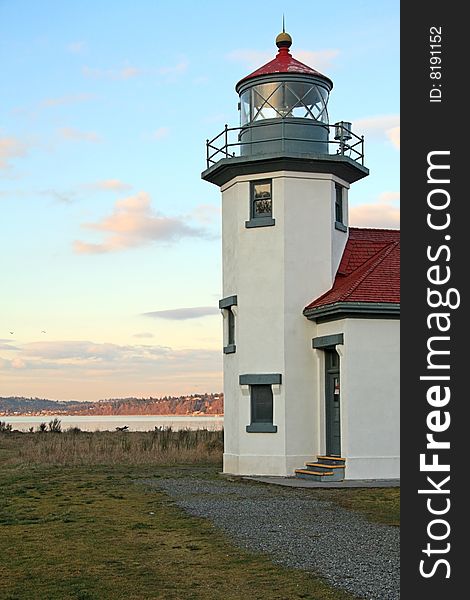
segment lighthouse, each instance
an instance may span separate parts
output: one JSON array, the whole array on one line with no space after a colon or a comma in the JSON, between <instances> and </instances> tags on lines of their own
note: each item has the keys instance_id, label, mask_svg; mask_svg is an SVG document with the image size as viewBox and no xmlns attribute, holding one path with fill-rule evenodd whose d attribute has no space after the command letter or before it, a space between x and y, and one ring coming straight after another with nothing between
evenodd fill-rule
<instances>
[{"instance_id":1,"label":"lighthouse","mask_svg":"<svg viewBox=\"0 0 470 600\"><path fill-rule=\"evenodd\" d=\"M342 359L346 360L345 339L351 314L317 317L319 307L310 305L334 288L350 234L348 215L348 191L352 184L369 174L364 162L363 138L352 131L351 123L345 121L329 122L327 101L334 85L330 78L295 59L291 53L292 37L284 31L276 37L277 52L274 59L237 82L240 122L238 127L226 127L219 135L207 142L207 167L202 174L203 179L220 187L222 199L223 296L219 303L224 327L224 473L290 476L316 455L329 456L332 464L350 450L356 434L350 423L351 410L340 404L343 382L347 389L347 379L340 371ZM375 307L374 319L389 321L389 317ZM373 301L359 316L368 320ZM366 473L357 468L353 475Z\"/></svg>"}]
</instances>

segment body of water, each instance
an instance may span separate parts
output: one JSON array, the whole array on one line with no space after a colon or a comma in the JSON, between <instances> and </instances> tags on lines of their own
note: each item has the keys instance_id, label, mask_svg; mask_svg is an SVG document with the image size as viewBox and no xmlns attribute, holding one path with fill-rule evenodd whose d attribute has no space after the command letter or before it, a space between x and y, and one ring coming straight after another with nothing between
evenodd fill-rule
<instances>
[{"instance_id":1,"label":"body of water","mask_svg":"<svg viewBox=\"0 0 470 600\"><path fill-rule=\"evenodd\" d=\"M223 428L223 416L189 416L135 415L85 416L63 415L43 415L41 416L1 416L0 420L11 424L13 429L27 431L32 427L36 430L42 422L48 423L55 418L61 420L62 430L66 430L73 427L77 427L84 431L113 431L118 427L128 426L129 431L145 431L154 430L155 426L162 427L172 427L173 430L188 429L194 430L199 429L219 430Z\"/></svg>"}]
</instances>

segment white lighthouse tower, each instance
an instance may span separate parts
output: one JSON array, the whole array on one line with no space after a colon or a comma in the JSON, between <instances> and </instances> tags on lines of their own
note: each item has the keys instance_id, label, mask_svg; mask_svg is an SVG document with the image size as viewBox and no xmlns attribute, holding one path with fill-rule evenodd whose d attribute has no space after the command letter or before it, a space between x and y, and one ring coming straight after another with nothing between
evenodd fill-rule
<instances>
[{"instance_id":1,"label":"white lighthouse tower","mask_svg":"<svg viewBox=\"0 0 470 600\"><path fill-rule=\"evenodd\" d=\"M324 366L319 363L319 353L312 350L312 338L318 336L316 323L302 314L306 305L332 288L348 238L348 191L351 184L369 174L363 163L363 140L352 133L350 124L343 121L330 126L327 109L328 100L333 84L329 78L295 59L290 53L291 37L284 32L276 37L278 52L274 59L237 83L236 90L239 95L240 127L228 128L207 144L207 168L202 174L203 179L220 186L222 197L223 296L219 303L224 319L224 366L225 428L224 472L238 474L292 475L297 468L317 454L341 455L341 433L325 431L325 409L323 400ZM333 336L330 341L333 347L342 340Z\"/></svg>"}]
</instances>

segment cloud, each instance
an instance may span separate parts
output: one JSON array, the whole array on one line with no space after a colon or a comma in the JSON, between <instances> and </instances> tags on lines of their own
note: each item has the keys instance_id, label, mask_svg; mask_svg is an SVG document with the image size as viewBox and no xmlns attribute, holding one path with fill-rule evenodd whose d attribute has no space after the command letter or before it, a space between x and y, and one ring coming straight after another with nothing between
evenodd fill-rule
<instances>
[{"instance_id":1,"label":"cloud","mask_svg":"<svg viewBox=\"0 0 470 600\"><path fill-rule=\"evenodd\" d=\"M144 191L117 201L112 214L95 223L85 223L82 227L93 230L103 232L107 235L102 243L89 243L78 240L74 242L75 253L86 254L92 254L113 252L133 248L154 242L173 242L185 237L193 237L209 239L212 237L204 230L192 227L186 224L187 219L183 217L168 217L157 212L152 209L150 196Z\"/></svg>"},{"instance_id":2,"label":"cloud","mask_svg":"<svg viewBox=\"0 0 470 600\"><path fill-rule=\"evenodd\" d=\"M168 136L169 132L169 128L165 127L160 127L150 134L150 138L154 140L159 140L164 138Z\"/></svg>"},{"instance_id":3,"label":"cloud","mask_svg":"<svg viewBox=\"0 0 470 600\"><path fill-rule=\"evenodd\" d=\"M85 189L97 191L101 191L122 192L128 191L133 188L131 185L117 179L107 179L87 184L83 184L81 187Z\"/></svg>"},{"instance_id":4,"label":"cloud","mask_svg":"<svg viewBox=\"0 0 470 600\"><path fill-rule=\"evenodd\" d=\"M392 228L400 228L400 210L398 205L400 196L399 192L385 192L380 194L375 203L358 205L350 207L350 224L354 226Z\"/></svg>"},{"instance_id":5,"label":"cloud","mask_svg":"<svg viewBox=\"0 0 470 600\"><path fill-rule=\"evenodd\" d=\"M194 347L176 349L168 347L148 344L124 345L78 340L58 341L25 343L13 358L0 357L0 364L3 395L17 395L71 398L85 400L99 399L104 397L147 396L160 396L171 394L185 394L210 390L219 391L222 384L222 354L219 349L210 349Z\"/></svg>"},{"instance_id":6,"label":"cloud","mask_svg":"<svg viewBox=\"0 0 470 600\"><path fill-rule=\"evenodd\" d=\"M71 192L67 193L59 191L52 189L41 190L40 194L51 197L56 201L63 204L69 204L73 202L75 194Z\"/></svg>"},{"instance_id":7,"label":"cloud","mask_svg":"<svg viewBox=\"0 0 470 600\"><path fill-rule=\"evenodd\" d=\"M87 47L86 42L81 40L82 41L77 41L69 43L66 48L67 48L67 51L73 54L82 54L86 51Z\"/></svg>"},{"instance_id":8,"label":"cloud","mask_svg":"<svg viewBox=\"0 0 470 600\"><path fill-rule=\"evenodd\" d=\"M96 343L88 341L54 341L50 342L32 342L23 346L22 351L22 356L38 358L43 359L93 361L100 360L113 361L120 357L136 352L141 353L143 347L120 345L109 343ZM170 347L156 346L145 347L145 351L155 356L157 355L161 356L166 354L170 351Z\"/></svg>"},{"instance_id":9,"label":"cloud","mask_svg":"<svg viewBox=\"0 0 470 600\"><path fill-rule=\"evenodd\" d=\"M209 224L215 222L219 222L221 217L221 211L220 206L209 204L201 204L194 209L190 214L189 217L198 221L205 224Z\"/></svg>"},{"instance_id":10,"label":"cloud","mask_svg":"<svg viewBox=\"0 0 470 600\"><path fill-rule=\"evenodd\" d=\"M319 70L328 69L332 64L334 60L339 54L339 49L329 49L317 51L311 51L299 49L292 53L295 58L311 67ZM264 64L273 59L273 51L262 51L250 49L238 49L228 53L227 58L232 61L241 63L245 65L247 69L253 69L261 67Z\"/></svg>"},{"instance_id":11,"label":"cloud","mask_svg":"<svg viewBox=\"0 0 470 600\"><path fill-rule=\"evenodd\" d=\"M102 139L96 132L92 131L89 132L81 131L71 127L64 127L59 130L60 137L66 140L73 141L84 141L88 142L97 143L102 141Z\"/></svg>"},{"instance_id":12,"label":"cloud","mask_svg":"<svg viewBox=\"0 0 470 600\"><path fill-rule=\"evenodd\" d=\"M149 332L142 332L140 333L133 334L133 337L141 339L149 338L153 338L154 336L155 335Z\"/></svg>"},{"instance_id":13,"label":"cloud","mask_svg":"<svg viewBox=\"0 0 470 600\"><path fill-rule=\"evenodd\" d=\"M160 67L157 72L161 75L169 76L173 76L181 74L187 71L189 64L186 59L181 59L177 64L173 65Z\"/></svg>"},{"instance_id":14,"label":"cloud","mask_svg":"<svg viewBox=\"0 0 470 600\"><path fill-rule=\"evenodd\" d=\"M66 95L62 96L53 98L47 98L42 101L39 106L41 108L47 108L78 103L86 102L96 98L96 95L87 93L80 93L76 94Z\"/></svg>"},{"instance_id":15,"label":"cloud","mask_svg":"<svg viewBox=\"0 0 470 600\"><path fill-rule=\"evenodd\" d=\"M199 318L207 316L219 315L219 309L214 306L208 306L204 307L195 307L156 311L143 313L143 316L154 318L160 318L170 320L185 320Z\"/></svg>"},{"instance_id":16,"label":"cloud","mask_svg":"<svg viewBox=\"0 0 470 600\"><path fill-rule=\"evenodd\" d=\"M139 76L145 73L143 69L125 63L123 66L116 68L108 69L92 68L85 65L82 69L82 73L86 78L97 79L122 80L128 80Z\"/></svg>"},{"instance_id":17,"label":"cloud","mask_svg":"<svg viewBox=\"0 0 470 600\"><path fill-rule=\"evenodd\" d=\"M194 349L172 349L171 347L155 345L123 345L108 343L99 343L82 340L58 341L45 342L32 342L23 345L15 358L11 359L3 359L5 368L32 370L60 370L65 373L79 370L98 373L107 371L121 374L128 372L141 373L147 369L159 369L160 374L170 373L175 374L187 373L188 369L216 370L221 367L220 350Z\"/></svg>"},{"instance_id":18,"label":"cloud","mask_svg":"<svg viewBox=\"0 0 470 600\"><path fill-rule=\"evenodd\" d=\"M389 129L385 132L387 136L394 146L399 150L400 148L400 126L396 126Z\"/></svg>"},{"instance_id":19,"label":"cloud","mask_svg":"<svg viewBox=\"0 0 470 600\"><path fill-rule=\"evenodd\" d=\"M355 120L353 124L353 131L358 135L364 134L366 141L377 140L381 141L387 138L398 150L400 147L400 119L399 115L378 115L380 116L369 117Z\"/></svg>"},{"instance_id":20,"label":"cloud","mask_svg":"<svg viewBox=\"0 0 470 600\"><path fill-rule=\"evenodd\" d=\"M13 136L9 137L0 137L0 170L5 170L11 167L10 166L9 161L15 158L22 157L26 155L28 151L28 145L17 138Z\"/></svg>"}]
</instances>

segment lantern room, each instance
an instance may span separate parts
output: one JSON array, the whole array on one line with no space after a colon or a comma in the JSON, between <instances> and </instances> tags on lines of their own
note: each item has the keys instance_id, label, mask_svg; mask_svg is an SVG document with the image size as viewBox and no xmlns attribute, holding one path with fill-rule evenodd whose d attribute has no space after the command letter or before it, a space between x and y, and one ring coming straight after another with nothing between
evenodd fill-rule
<instances>
[{"instance_id":1,"label":"lantern room","mask_svg":"<svg viewBox=\"0 0 470 600\"><path fill-rule=\"evenodd\" d=\"M278 50L277 56L271 61L241 80L236 86L236 90L240 97L239 109L241 130L239 136L241 144L241 154L245 156L284 151L299 153L328 153L328 115L327 108L329 93L334 85L330 79L292 57L289 49L292 43L292 37L283 31L276 39Z\"/></svg>"}]
</instances>

